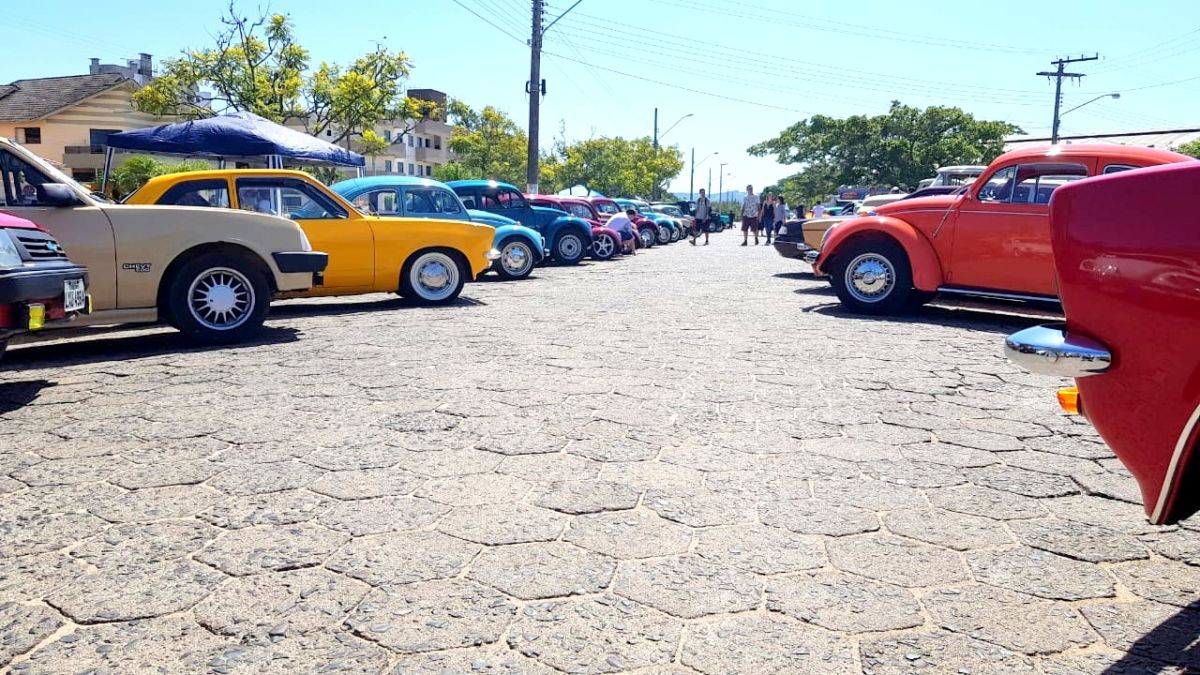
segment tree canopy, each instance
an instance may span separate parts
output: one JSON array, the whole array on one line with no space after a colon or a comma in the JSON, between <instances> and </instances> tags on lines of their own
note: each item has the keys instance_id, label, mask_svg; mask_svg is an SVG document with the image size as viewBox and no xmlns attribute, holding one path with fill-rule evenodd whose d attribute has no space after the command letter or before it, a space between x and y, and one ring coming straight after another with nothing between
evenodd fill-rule
<instances>
[{"instance_id":1,"label":"tree canopy","mask_svg":"<svg viewBox=\"0 0 1200 675\"><path fill-rule=\"evenodd\" d=\"M932 106L922 110L893 101L886 114L873 116L857 115L841 119L819 115L797 122L775 137L752 146L747 152L756 156L775 155L780 164L801 164L802 171L780 182L787 196L806 200L824 196L842 185L898 186L912 190L921 179L931 176L939 166L986 163L1003 152L1003 138L1021 130L1008 122L980 120L957 107Z\"/></svg>"},{"instance_id":2,"label":"tree canopy","mask_svg":"<svg viewBox=\"0 0 1200 675\"><path fill-rule=\"evenodd\" d=\"M668 181L684 168L682 153L676 147L659 147L656 151L649 137L630 139L619 137L600 137L566 145L560 149L556 181L566 186L580 185L603 194L615 196L637 196L650 197L655 191L664 189Z\"/></svg>"},{"instance_id":3,"label":"tree canopy","mask_svg":"<svg viewBox=\"0 0 1200 675\"><path fill-rule=\"evenodd\" d=\"M462 101L454 100L448 104L448 117L455 127L448 142L449 149L458 157L452 163L435 168L435 175L444 181L465 178L485 178L520 185L525 184L526 170L527 135L506 113L488 105L477 111Z\"/></svg>"},{"instance_id":4,"label":"tree canopy","mask_svg":"<svg viewBox=\"0 0 1200 675\"><path fill-rule=\"evenodd\" d=\"M109 185L114 197L120 198L137 190L153 177L167 174L209 170L214 167L207 161L191 159L176 163L167 163L151 157L143 156L135 156L129 158L113 169L109 177ZM102 178L98 177L96 183L101 184Z\"/></svg>"},{"instance_id":5,"label":"tree canopy","mask_svg":"<svg viewBox=\"0 0 1200 675\"><path fill-rule=\"evenodd\" d=\"M1180 145L1174 151L1197 158L1200 158L1200 140L1196 140Z\"/></svg>"},{"instance_id":6,"label":"tree canopy","mask_svg":"<svg viewBox=\"0 0 1200 675\"><path fill-rule=\"evenodd\" d=\"M248 111L280 123L300 123L313 135L321 135L334 143L345 143L384 120L416 120L435 112L436 104L406 97L401 89L412 65L404 52L392 52L381 46L346 66L322 62L309 73L309 51L295 41L293 27L286 14L264 14L254 18L238 14L231 2L210 47L185 51L181 57L165 61L163 72L133 95L134 106L145 112L195 119L233 111ZM211 92L211 101L202 100L200 92Z\"/></svg>"}]
</instances>

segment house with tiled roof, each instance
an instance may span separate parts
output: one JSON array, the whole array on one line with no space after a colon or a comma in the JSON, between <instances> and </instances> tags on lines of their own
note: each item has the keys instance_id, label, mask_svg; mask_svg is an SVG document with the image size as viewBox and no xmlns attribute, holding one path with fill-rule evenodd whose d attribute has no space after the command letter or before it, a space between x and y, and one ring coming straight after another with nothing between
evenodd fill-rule
<instances>
[{"instance_id":1,"label":"house with tiled roof","mask_svg":"<svg viewBox=\"0 0 1200 675\"><path fill-rule=\"evenodd\" d=\"M0 136L13 139L44 158L61 166L78 180L92 181L103 164L105 141L109 133L162 124L163 118L136 111L132 103L132 94L151 76L152 64L149 55L144 54L137 60L131 60L128 66L100 65L97 59L92 60L88 74L67 76L24 79L0 85Z\"/></svg>"}]
</instances>

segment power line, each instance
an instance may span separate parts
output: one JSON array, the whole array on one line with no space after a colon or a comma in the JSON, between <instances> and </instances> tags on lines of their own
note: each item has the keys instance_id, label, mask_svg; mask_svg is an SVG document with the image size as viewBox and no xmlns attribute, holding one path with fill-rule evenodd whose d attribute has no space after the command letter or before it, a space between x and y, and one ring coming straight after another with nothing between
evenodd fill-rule
<instances>
[{"instance_id":1,"label":"power line","mask_svg":"<svg viewBox=\"0 0 1200 675\"><path fill-rule=\"evenodd\" d=\"M525 40L520 38L493 22L459 0L453 0L454 3L472 14L492 27L523 45L525 44Z\"/></svg>"},{"instance_id":2,"label":"power line","mask_svg":"<svg viewBox=\"0 0 1200 675\"><path fill-rule=\"evenodd\" d=\"M1062 82L1064 78L1070 78L1078 81L1086 75L1079 73L1068 73L1064 70L1066 65L1077 63L1095 61L1099 59L1098 54L1090 57L1082 56L1075 58L1060 58L1050 63L1057 67L1056 71L1040 71L1037 75L1055 78L1055 97L1051 144L1056 144L1059 135L1060 119L1060 112L1062 100Z\"/></svg>"},{"instance_id":3,"label":"power line","mask_svg":"<svg viewBox=\"0 0 1200 675\"><path fill-rule=\"evenodd\" d=\"M505 27L518 33L524 32L524 25L525 21L524 17L519 14L515 15L510 6L499 5L498 0L474 0L483 11L495 17L504 23ZM495 6L491 2L496 2Z\"/></svg>"}]
</instances>

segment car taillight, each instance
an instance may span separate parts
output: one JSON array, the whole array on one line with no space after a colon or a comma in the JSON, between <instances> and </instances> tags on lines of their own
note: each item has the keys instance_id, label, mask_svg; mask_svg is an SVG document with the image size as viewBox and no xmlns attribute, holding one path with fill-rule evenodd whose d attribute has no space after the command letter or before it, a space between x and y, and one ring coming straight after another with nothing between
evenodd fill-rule
<instances>
[{"instance_id":1,"label":"car taillight","mask_svg":"<svg viewBox=\"0 0 1200 675\"><path fill-rule=\"evenodd\" d=\"M1057 399L1061 409L1069 414L1076 415L1082 414L1081 400L1079 391L1077 387L1067 387L1057 391Z\"/></svg>"}]
</instances>

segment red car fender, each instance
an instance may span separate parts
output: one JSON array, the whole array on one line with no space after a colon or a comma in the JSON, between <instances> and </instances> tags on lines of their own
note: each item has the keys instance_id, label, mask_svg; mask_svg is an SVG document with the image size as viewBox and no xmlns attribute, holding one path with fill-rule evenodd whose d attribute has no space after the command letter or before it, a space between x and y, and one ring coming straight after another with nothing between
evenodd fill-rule
<instances>
[{"instance_id":1,"label":"red car fender","mask_svg":"<svg viewBox=\"0 0 1200 675\"><path fill-rule=\"evenodd\" d=\"M886 216L871 216L854 219L837 224L822 248L819 258L813 265L814 272L819 275L828 274L828 270L821 269L835 258L841 246L853 237L871 233L884 234L898 242L905 250L911 266L914 287L923 291L934 291L945 282L938 256L925 235L904 220Z\"/></svg>"}]
</instances>

